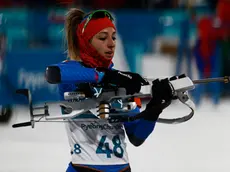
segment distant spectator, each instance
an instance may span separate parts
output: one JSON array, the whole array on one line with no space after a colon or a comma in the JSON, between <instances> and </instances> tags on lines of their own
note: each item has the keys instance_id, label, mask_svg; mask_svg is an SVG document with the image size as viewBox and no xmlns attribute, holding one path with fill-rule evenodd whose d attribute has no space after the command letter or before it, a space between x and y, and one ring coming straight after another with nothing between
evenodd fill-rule
<instances>
[{"instance_id":1,"label":"distant spectator","mask_svg":"<svg viewBox=\"0 0 230 172\"><path fill-rule=\"evenodd\" d=\"M174 8L173 7L174 1L172 0L168 1L170 0L150 0L152 1L152 5L154 5L151 7L158 9Z\"/></svg>"},{"instance_id":2,"label":"distant spectator","mask_svg":"<svg viewBox=\"0 0 230 172\"><path fill-rule=\"evenodd\" d=\"M56 0L57 7L58 6L65 7L69 7L73 5L76 5L76 0Z\"/></svg>"},{"instance_id":3,"label":"distant spectator","mask_svg":"<svg viewBox=\"0 0 230 172\"><path fill-rule=\"evenodd\" d=\"M219 0L206 0L206 2L210 8L210 9L214 11L216 8L218 1Z\"/></svg>"},{"instance_id":4,"label":"distant spectator","mask_svg":"<svg viewBox=\"0 0 230 172\"><path fill-rule=\"evenodd\" d=\"M10 0L0 0L0 8L6 8L11 7L12 3Z\"/></svg>"},{"instance_id":5,"label":"distant spectator","mask_svg":"<svg viewBox=\"0 0 230 172\"><path fill-rule=\"evenodd\" d=\"M92 3L92 7L96 9L100 9L103 8L108 9L112 9L123 8L126 2L125 0L93 0ZM134 4L134 1L133 2Z\"/></svg>"}]
</instances>

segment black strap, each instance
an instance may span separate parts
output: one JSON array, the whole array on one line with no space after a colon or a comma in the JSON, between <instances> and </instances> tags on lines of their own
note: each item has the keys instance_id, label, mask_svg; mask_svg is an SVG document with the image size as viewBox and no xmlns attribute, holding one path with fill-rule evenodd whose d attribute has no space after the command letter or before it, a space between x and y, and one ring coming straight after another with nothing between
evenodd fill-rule
<instances>
[{"instance_id":1,"label":"black strap","mask_svg":"<svg viewBox=\"0 0 230 172\"><path fill-rule=\"evenodd\" d=\"M77 172L103 172L89 167L77 165L76 167L76 165L72 165L73 167L76 171Z\"/></svg>"},{"instance_id":2,"label":"black strap","mask_svg":"<svg viewBox=\"0 0 230 172\"><path fill-rule=\"evenodd\" d=\"M72 165L74 169L78 172L102 172L102 171L94 169L89 167L78 165ZM120 171L121 172L131 172L131 169L129 165L128 167L127 167Z\"/></svg>"}]
</instances>

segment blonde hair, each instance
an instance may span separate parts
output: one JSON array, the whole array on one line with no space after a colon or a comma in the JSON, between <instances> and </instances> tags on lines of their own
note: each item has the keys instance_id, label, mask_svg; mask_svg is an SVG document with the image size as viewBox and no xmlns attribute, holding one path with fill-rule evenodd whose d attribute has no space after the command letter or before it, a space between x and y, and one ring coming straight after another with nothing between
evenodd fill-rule
<instances>
[{"instance_id":1,"label":"blonde hair","mask_svg":"<svg viewBox=\"0 0 230 172\"><path fill-rule=\"evenodd\" d=\"M68 57L72 60L80 61L79 53L79 49L77 37L76 32L78 26L83 19L85 15L85 13L81 10L76 8L72 8L67 12L65 22L65 34L67 45L67 47Z\"/></svg>"}]
</instances>

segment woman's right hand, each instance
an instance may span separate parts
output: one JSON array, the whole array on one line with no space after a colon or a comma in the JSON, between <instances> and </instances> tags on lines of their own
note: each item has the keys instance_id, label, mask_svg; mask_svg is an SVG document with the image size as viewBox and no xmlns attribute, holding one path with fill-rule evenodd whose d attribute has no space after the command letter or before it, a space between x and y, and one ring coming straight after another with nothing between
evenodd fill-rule
<instances>
[{"instance_id":1,"label":"woman's right hand","mask_svg":"<svg viewBox=\"0 0 230 172\"><path fill-rule=\"evenodd\" d=\"M174 91L172 86L168 78L164 79L154 79L156 80L152 81L152 85L151 90L152 98L151 100L154 105L162 104L162 102L169 102L174 99L173 93Z\"/></svg>"},{"instance_id":2,"label":"woman's right hand","mask_svg":"<svg viewBox=\"0 0 230 172\"><path fill-rule=\"evenodd\" d=\"M130 94L132 95L136 93L139 93L141 89L141 86L145 85L149 85L149 82L147 81L142 77L139 74L130 72L125 72L117 70L103 69L97 69L100 71L104 72L104 76L101 82L102 83L106 84L110 84L125 88L126 90L126 94Z\"/></svg>"},{"instance_id":3,"label":"woman's right hand","mask_svg":"<svg viewBox=\"0 0 230 172\"><path fill-rule=\"evenodd\" d=\"M156 121L161 113L162 113L162 111L170 105L172 100L175 99L175 98L173 94L173 89L170 82L168 78L160 80L158 79L157 79L152 82L152 87L151 89L152 93L152 97L148 104L147 103L146 108L142 113L144 119L151 121Z\"/></svg>"}]
</instances>

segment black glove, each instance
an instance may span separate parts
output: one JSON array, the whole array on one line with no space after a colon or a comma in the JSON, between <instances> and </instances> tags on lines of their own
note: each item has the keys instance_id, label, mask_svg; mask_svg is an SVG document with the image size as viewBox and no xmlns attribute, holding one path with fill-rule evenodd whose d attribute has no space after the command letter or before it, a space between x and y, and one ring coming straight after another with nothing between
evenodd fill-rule
<instances>
[{"instance_id":1,"label":"black glove","mask_svg":"<svg viewBox=\"0 0 230 172\"><path fill-rule=\"evenodd\" d=\"M141 111L141 115L143 115L143 118L150 121L157 121L158 118L164 109L170 105L172 100L174 99L173 94L173 90L170 83L168 79L165 79L161 80L157 79L152 82L152 87L151 89L152 93L152 97L150 101L146 106L146 108L142 113Z\"/></svg>"},{"instance_id":2,"label":"black glove","mask_svg":"<svg viewBox=\"0 0 230 172\"><path fill-rule=\"evenodd\" d=\"M168 78L164 79L161 80L157 79L152 82L151 95L152 93L152 100L150 101L156 105L160 104L163 102L161 101L166 102L171 101L173 98L173 92L174 92L173 88L170 83Z\"/></svg>"},{"instance_id":3,"label":"black glove","mask_svg":"<svg viewBox=\"0 0 230 172\"><path fill-rule=\"evenodd\" d=\"M101 71L105 74L101 82L101 83L105 84L109 84L124 88L126 89L126 94L131 94L139 93L142 85L149 85L148 81L147 81L138 74L136 73L129 72L125 72L117 70L104 69L101 68L96 70Z\"/></svg>"}]
</instances>

